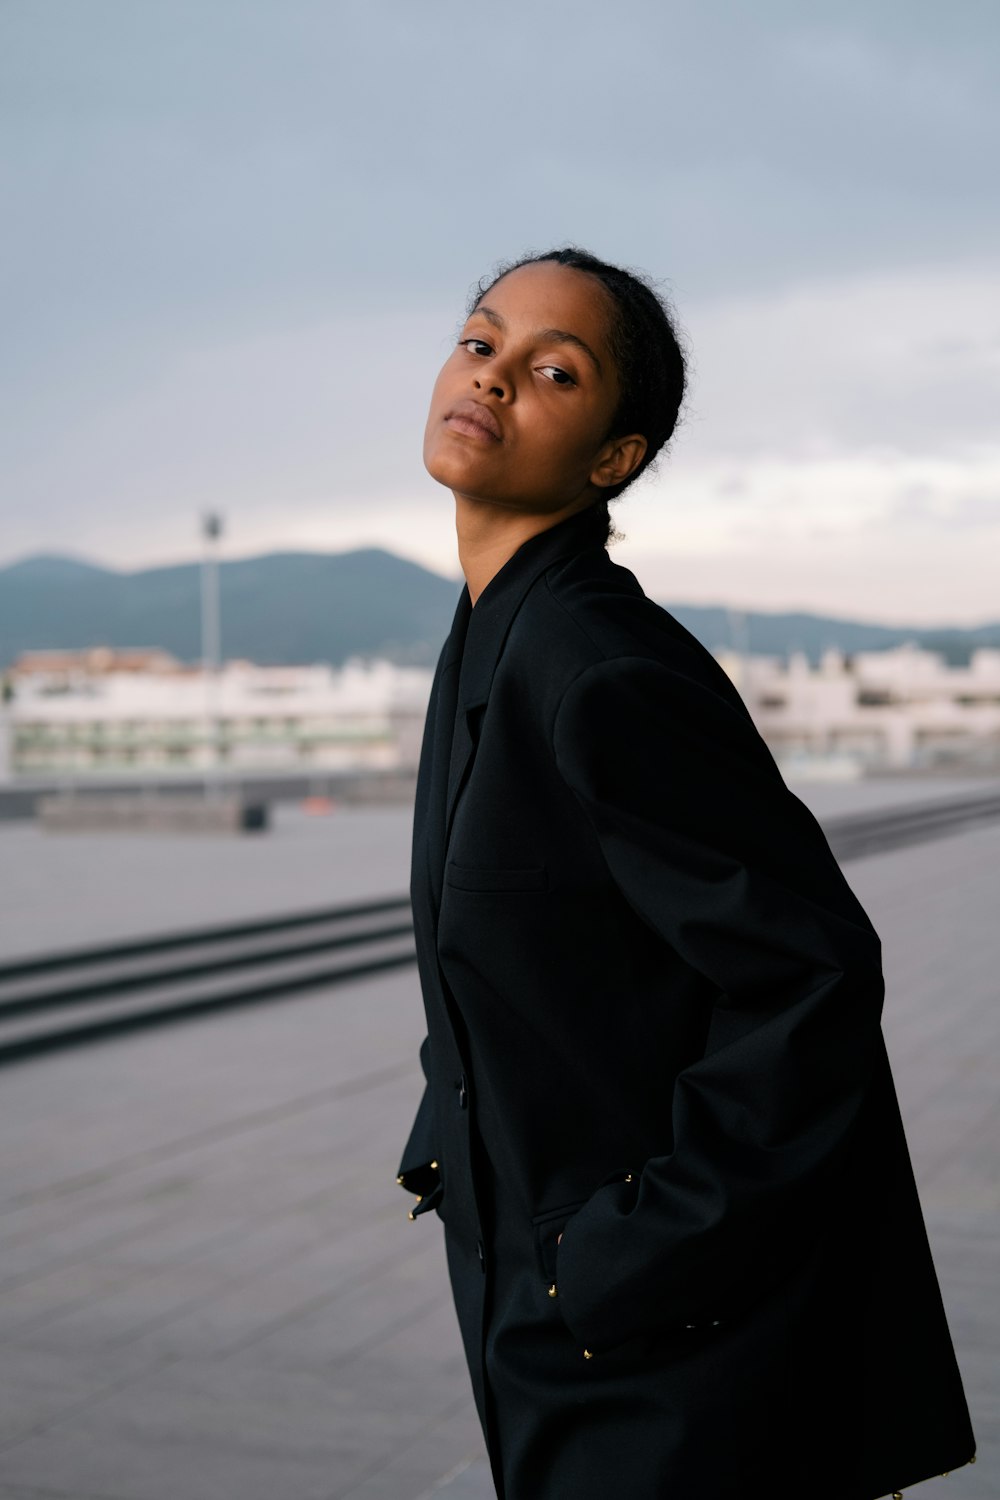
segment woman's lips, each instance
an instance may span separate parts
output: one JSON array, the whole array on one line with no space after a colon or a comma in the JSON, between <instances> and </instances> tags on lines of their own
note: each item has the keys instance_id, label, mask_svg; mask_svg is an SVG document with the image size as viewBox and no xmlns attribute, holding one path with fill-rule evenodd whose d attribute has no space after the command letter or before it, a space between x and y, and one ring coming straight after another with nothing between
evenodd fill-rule
<instances>
[{"instance_id":1,"label":"woman's lips","mask_svg":"<svg viewBox=\"0 0 1000 1500\"><path fill-rule=\"evenodd\" d=\"M481 404L470 399L466 399L456 404L447 414L444 420L449 427L471 437L490 442L502 440L502 434L497 420L490 409Z\"/></svg>"}]
</instances>

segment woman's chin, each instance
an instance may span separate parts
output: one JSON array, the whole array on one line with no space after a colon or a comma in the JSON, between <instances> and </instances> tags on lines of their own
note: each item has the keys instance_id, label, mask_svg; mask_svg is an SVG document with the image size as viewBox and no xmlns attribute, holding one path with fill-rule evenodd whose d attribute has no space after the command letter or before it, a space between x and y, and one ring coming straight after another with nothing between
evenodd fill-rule
<instances>
[{"instance_id":1,"label":"woman's chin","mask_svg":"<svg viewBox=\"0 0 1000 1500\"><path fill-rule=\"evenodd\" d=\"M424 455L424 465L431 478L448 488L469 493L480 493L485 486L486 477L482 463L477 461L475 454L442 453L439 449Z\"/></svg>"}]
</instances>

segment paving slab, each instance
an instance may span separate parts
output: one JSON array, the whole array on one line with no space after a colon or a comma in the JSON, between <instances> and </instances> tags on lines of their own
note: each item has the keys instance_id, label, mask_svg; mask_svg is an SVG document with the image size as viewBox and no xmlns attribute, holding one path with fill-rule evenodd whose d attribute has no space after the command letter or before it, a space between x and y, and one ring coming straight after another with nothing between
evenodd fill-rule
<instances>
[{"instance_id":1,"label":"paving slab","mask_svg":"<svg viewBox=\"0 0 1000 1500\"><path fill-rule=\"evenodd\" d=\"M408 893L412 806L340 807L325 815L310 815L295 803L277 803L272 810L272 826L266 831L237 835L225 833L61 832L44 830L32 821L0 822L0 852L5 877L0 892L0 964L14 958L227 922L264 918Z\"/></svg>"}]
</instances>

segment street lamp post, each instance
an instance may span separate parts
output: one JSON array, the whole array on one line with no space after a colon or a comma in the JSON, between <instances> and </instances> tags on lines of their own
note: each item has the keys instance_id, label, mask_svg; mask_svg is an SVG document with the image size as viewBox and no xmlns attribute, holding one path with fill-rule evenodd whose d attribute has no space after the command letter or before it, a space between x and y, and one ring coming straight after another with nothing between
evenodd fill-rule
<instances>
[{"instance_id":1,"label":"street lamp post","mask_svg":"<svg viewBox=\"0 0 1000 1500\"><path fill-rule=\"evenodd\" d=\"M742 694L747 691L746 660L748 653L748 632L746 611L731 606L727 611L731 645L735 658L735 681L738 691Z\"/></svg>"},{"instance_id":2,"label":"street lamp post","mask_svg":"<svg viewBox=\"0 0 1000 1500\"><path fill-rule=\"evenodd\" d=\"M217 545L223 529L223 518L219 512L202 513L202 534L204 546L201 574L201 621L202 663L206 693L206 715L209 727L210 765L206 770L204 786L206 798L217 794L220 765L220 684L221 652L220 597Z\"/></svg>"}]
</instances>

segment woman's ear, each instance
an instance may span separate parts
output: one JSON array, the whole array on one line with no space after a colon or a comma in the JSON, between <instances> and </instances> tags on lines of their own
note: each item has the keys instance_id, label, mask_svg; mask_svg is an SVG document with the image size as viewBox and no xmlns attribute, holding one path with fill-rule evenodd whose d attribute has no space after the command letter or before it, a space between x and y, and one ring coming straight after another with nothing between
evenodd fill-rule
<instances>
[{"instance_id":1,"label":"woman's ear","mask_svg":"<svg viewBox=\"0 0 1000 1500\"><path fill-rule=\"evenodd\" d=\"M590 476L591 482L603 488L615 486L627 479L641 463L647 448L646 438L638 433L610 440L601 450Z\"/></svg>"}]
</instances>

